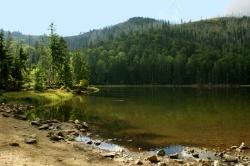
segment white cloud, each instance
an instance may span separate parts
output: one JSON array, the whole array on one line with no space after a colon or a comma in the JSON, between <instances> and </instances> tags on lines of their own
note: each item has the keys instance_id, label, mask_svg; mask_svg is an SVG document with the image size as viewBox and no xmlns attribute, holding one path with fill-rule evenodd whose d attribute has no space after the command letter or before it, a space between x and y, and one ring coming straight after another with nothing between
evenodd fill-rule
<instances>
[{"instance_id":1,"label":"white cloud","mask_svg":"<svg viewBox=\"0 0 250 166\"><path fill-rule=\"evenodd\" d=\"M231 0L230 4L226 10L226 14L229 15L233 15L240 16L245 15L250 16L250 0Z\"/></svg>"}]
</instances>

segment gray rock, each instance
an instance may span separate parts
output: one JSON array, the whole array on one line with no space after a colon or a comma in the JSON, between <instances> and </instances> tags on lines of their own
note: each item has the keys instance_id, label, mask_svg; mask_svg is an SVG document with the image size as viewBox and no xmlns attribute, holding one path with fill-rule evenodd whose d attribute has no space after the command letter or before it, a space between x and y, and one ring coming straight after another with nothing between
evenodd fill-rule
<instances>
[{"instance_id":1,"label":"gray rock","mask_svg":"<svg viewBox=\"0 0 250 166\"><path fill-rule=\"evenodd\" d=\"M239 149L243 150L248 149L249 149L245 144L243 141L239 147Z\"/></svg>"},{"instance_id":2,"label":"gray rock","mask_svg":"<svg viewBox=\"0 0 250 166\"><path fill-rule=\"evenodd\" d=\"M237 163L238 162L238 158L230 155L225 154L224 156L225 162L233 162Z\"/></svg>"},{"instance_id":3,"label":"gray rock","mask_svg":"<svg viewBox=\"0 0 250 166\"><path fill-rule=\"evenodd\" d=\"M95 141L94 143L97 147L98 146L101 144L101 141L97 140L99 141Z\"/></svg>"},{"instance_id":4,"label":"gray rock","mask_svg":"<svg viewBox=\"0 0 250 166\"><path fill-rule=\"evenodd\" d=\"M156 155L153 155L147 158L147 160L151 161L149 162L155 163L159 162L159 160Z\"/></svg>"},{"instance_id":5,"label":"gray rock","mask_svg":"<svg viewBox=\"0 0 250 166\"><path fill-rule=\"evenodd\" d=\"M5 117L9 117L11 116L7 113L2 113L2 116Z\"/></svg>"},{"instance_id":6,"label":"gray rock","mask_svg":"<svg viewBox=\"0 0 250 166\"><path fill-rule=\"evenodd\" d=\"M80 122L77 118L74 122L76 124L80 124Z\"/></svg>"},{"instance_id":7,"label":"gray rock","mask_svg":"<svg viewBox=\"0 0 250 166\"><path fill-rule=\"evenodd\" d=\"M90 139L90 141L86 142L87 144L91 145L93 143Z\"/></svg>"},{"instance_id":8,"label":"gray rock","mask_svg":"<svg viewBox=\"0 0 250 166\"><path fill-rule=\"evenodd\" d=\"M239 147L235 146L231 146L231 149L237 149Z\"/></svg>"},{"instance_id":9,"label":"gray rock","mask_svg":"<svg viewBox=\"0 0 250 166\"><path fill-rule=\"evenodd\" d=\"M15 114L14 117L15 118L19 120L27 120L27 117L25 115Z\"/></svg>"},{"instance_id":10,"label":"gray rock","mask_svg":"<svg viewBox=\"0 0 250 166\"><path fill-rule=\"evenodd\" d=\"M178 159L179 158L179 154L177 153L173 154L172 153L169 157L172 159Z\"/></svg>"},{"instance_id":11,"label":"gray rock","mask_svg":"<svg viewBox=\"0 0 250 166\"><path fill-rule=\"evenodd\" d=\"M29 138L25 138L24 142L28 144L36 144L37 142L36 138L35 138L27 137Z\"/></svg>"},{"instance_id":12,"label":"gray rock","mask_svg":"<svg viewBox=\"0 0 250 166\"><path fill-rule=\"evenodd\" d=\"M46 130L51 126L49 124L45 124L41 126L37 129L42 130Z\"/></svg>"},{"instance_id":13,"label":"gray rock","mask_svg":"<svg viewBox=\"0 0 250 166\"><path fill-rule=\"evenodd\" d=\"M199 158L199 153L194 153L191 155L195 158Z\"/></svg>"},{"instance_id":14,"label":"gray rock","mask_svg":"<svg viewBox=\"0 0 250 166\"><path fill-rule=\"evenodd\" d=\"M165 154L165 151L162 149L158 151L157 154L159 156L165 156L166 152Z\"/></svg>"},{"instance_id":15,"label":"gray rock","mask_svg":"<svg viewBox=\"0 0 250 166\"><path fill-rule=\"evenodd\" d=\"M38 121L31 121L31 125L35 126L39 126L40 124L40 122Z\"/></svg>"}]
</instances>

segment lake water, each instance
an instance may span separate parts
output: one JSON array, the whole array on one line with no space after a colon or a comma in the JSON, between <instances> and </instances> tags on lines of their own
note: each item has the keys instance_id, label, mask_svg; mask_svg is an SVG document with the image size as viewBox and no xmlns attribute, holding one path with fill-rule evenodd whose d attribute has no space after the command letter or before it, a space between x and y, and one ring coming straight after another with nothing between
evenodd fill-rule
<instances>
[{"instance_id":1,"label":"lake water","mask_svg":"<svg viewBox=\"0 0 250 166\"><path fill-rule=\"evenodd\" d=\"M99 135L104 139L115 138L113 142L127 147L133 149L140 147L147 150L151 149L160 148L176 145L193 146L213 148L227 148L233 145L239 145L242 141L250 145L250 89L244 88L206 89L184 88L151 88L133 87L121 88L117 87L109 88L101 88L100 92L89 96L76 97L71 100L61 105L50 108L42 108L34 113L38 116L47 119L57 119L65 121L72 119L77 119L85 121L94 126L92 132Z\"/></svg>"}]
</instances>

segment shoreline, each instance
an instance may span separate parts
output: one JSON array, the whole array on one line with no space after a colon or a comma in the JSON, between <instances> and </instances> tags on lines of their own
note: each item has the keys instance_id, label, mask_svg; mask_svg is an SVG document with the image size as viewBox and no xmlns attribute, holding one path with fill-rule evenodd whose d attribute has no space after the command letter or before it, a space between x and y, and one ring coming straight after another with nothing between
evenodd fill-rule
<instances>
[{"instance_id":1,"label":"shoreline","mask_svg":"<svg viewBox=\"0 0 250 166\"><path fill-rule=\"evenodd\" d=\"M32 107L27 105L1 104L0 109L2 116L0 120L2 125L5 124L10 130L7 132L14 133L14 137L22 137L22 139L6 140L7 142L4 143L3 135L0 136L0 146L6 147L0 151L1 156L6 155L4 150L11 151L16 149L13 146L17 145L20 150L27 139L36 139L34 145L28 145L33 148L33 147L38 145L44 148L47 146L60 144L60 146L66 146L70 145L74 149L78 149L81 156L87 154L93 157L90 161L93 162L102 162L98 164L108 161L108 165L127 165L131 164L138 165L142 164L145 165L159 164L176 165L192 164L196 165L201 164L212 164L216 162L227 164L234 163L250 163L248 147L244 145L237 146L233 146L226 151L222 152L217 152L203 148L185 147L185 149L178 153L168 154L162 149L153 152L147 151L134 152L130 151L125 148L118 149L115 151L100 148L101 144L105 143L104 141L91 138L91 127L85 122L81 122L77 119L70 122L61 122L56 120L40 121L29 121L21 114L19 112L26 109L32 109ZM77 142L76 138L80 138L87 137L90 139L86 141ZM33 132L18 134L19 128L23 132L27 130ZM34 131L38 136L32 137L31 135ZM14 129L7 126L15 124ZM14 161L16 156L7 156L10 157ZM52 161L57 164L62 161ZM43 141L48 144L44 146ZM47 147L49 152L51 147ZM60 150L57 155L60 156ZM78 165L76 163L71 165ZM24 128L20 127L24 125ZM41 139L43 143L40 143ZM4 160L2 157L0 160ZM70 150L66 152L70 152Z\"/></svg>"}]
</instances>

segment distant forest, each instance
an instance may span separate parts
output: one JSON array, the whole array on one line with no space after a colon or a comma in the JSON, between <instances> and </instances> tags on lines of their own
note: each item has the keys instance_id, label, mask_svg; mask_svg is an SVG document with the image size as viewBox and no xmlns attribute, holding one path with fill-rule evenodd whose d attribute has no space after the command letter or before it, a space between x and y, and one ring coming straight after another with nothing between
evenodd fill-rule
<instances>
[{"instance_id":1,"label":"distant forest","mask_svg":"<svg viewBox=\"0 0 250 166\"><path fill-rule=\"evenodd\" d=\"M67 60L63 63L68 63L67 68L68 75L72 77L70 85L79 84L81 80L87 80L92 84L130 84L134 85L147 84L167 84L171 85L208 84L250 84L250 17L244 17L236 18L232 17L218 18L178 24L172 24L166 21L160 21L148 18L134 17L125 22L99 30L94 30L80 35L61 38L66 43L63 47L67 53ZM17 33L12 35L15 41L23 43L25 48L24 51L27 55L27 60L25 65L30 71L40 65L41 72L47 76L41 80L48 84L52 70L46 69L47 58L51 53L51 37L43 36L27 36ZM60 59L57 65L61 66ZM62 85L64 81L60 81Z\"/></svg>"}]
</instances>

